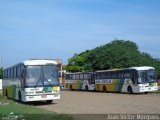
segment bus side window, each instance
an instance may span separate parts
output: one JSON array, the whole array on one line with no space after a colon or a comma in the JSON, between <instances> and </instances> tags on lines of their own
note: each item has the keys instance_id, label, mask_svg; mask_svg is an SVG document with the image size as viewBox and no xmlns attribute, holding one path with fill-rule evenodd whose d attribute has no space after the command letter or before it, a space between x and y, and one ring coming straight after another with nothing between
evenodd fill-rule
<instances>
[{"instance_id":1,"label":"bus side window","mask_svg":"<svg viewBox=\"0 0 160 120\"><path fill-rule=\"evenodd\" d=\"M107 73L103 72L101 74L101 79L106 79L106 74Z\"/></svg>"},{"instance_id":2,"label":"bus side window","mask_svg":"<svg viewBox=\"0 0 160 120\"><path fill-rule=\"evenodd\" d=\"M116 79L117 75L117 73L118 72L114 71L112 72L111 73L112 79Z\"/></svg>"},{"instance_id":3,"label":"bus side window","mask_svg":"<svg viewBox=\"0 0 160 120\"><path fill-rule=\"evenodd\" d=\"M72 77L72 79L76 80L74 79L76 79L75 76L77 75L73 74Z\"/></svg>"},{"instance_id":4,"label":"bus side window","mask_svg":"<svg viewBox=\"0 0 160 120\"><path fill-rule=\"evenodd\" d=\"M126 70L127 71L124 71L123 77L126 78L130 78L131 76L130 75L130 71Z\"/></svg>"},{"instance_id":5,"label":"bus side window","mask_svg":"<svg viewBox=\"0 0 160 120\"><path fill-rule=\"evenodd\" d=\"M91 84L95 84L95 75L93 73L91 76Z\"/></svg>"},{"instance_id":6,"label":"bus side window","mask_svg":"<svg viewBox=\"0 0 160 120\"><path fill-rule=\"evenodd\" d=\"M123 77L123 72L122 71L118 71L117 73L117 77L118 79L122 79Z\"/></svg>"},{"instance_id":7,"label":"bus side window","mask_svg":"<svg viewBox=\"0 0 160 120\"><path fill-rule=\"evenodd\" d=\"M83 80L83 74L80 74L80 80Z\"/></svg>"},{"instance_id":8,"label":"bus side window","mask_svg":"<svg viewBox=\"0 0 160 120\"><path fill-rule=\"evenodd\" d=\"M75 74L75 79L78 80L80 79L80 75L78 73L76 76Z\"/></svg>"}]
</instances>

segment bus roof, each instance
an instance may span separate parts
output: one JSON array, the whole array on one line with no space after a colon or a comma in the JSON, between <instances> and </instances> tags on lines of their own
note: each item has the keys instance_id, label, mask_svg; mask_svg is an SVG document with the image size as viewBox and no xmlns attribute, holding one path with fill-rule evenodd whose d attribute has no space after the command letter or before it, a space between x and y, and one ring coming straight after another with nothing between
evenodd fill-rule
<instances>
[{"instance_id":1,"label":"bus roof","mask_svg":"<svg viewBox=\"0 0 160 120\"><path fill-rule=\"evenodd\" d=\"M89 74L95 74L92 72L67 72L64 74L86 74L84 73Z\"/></svg>"},{"instance_id":2,"label":"bus roof","mask_svg":"<svg viewBox=\"0 0 160 120\"><path fill-rule=\"evenodd\" d=\"M40 59L36 59L32 60L27 60L20 63L14 65L10 67L4 69L4 70L8 69L13 68L16 66L23 64L24 65L47 65L48 64L57 65L58 63L54 60Z\"/></svg>"},{"instance_id":3,"label":"bus roof","mask_svg":"<svg viewBox=\"0 0 160 120\"><path fill-rule=\"evenodd\" d=\"M138 67L133 67L127 68L115 69L103 70L95 71L97 72L101 72L114 71L127 70L133 69L138 70L143 70L156 69L154 67L146 66L142 66Z\"/></svg>"},{"instance_id":4,"label":"bus roof","mask_svg":"<svg viewBox=\"0 0 160 120\"><path fill-rule=\"evenodd\" d=\"M112 71L125 70L126 69L127 70L129 68L126 68L122 69L115 69L103 70L99 70L94 72L103 72Z\"/></svg>"},{"instance_id":5,"label":"bus roof","mask_svg":"<svg viewBox=\"0 0 160 120\"><path fill-rule=\"evenodd\" d=\"M154 67L148 66L142 66L138 67L131 67L131 69L140 70L145 70L156 69Z\"/></svg>"},{"instance_id":6,"label":"bus roof","mask_svg":"<svg viewBox=\"0 0 160 120\"><path fill-rule=\"evenodd\" d=\"M52 64L57 65L58 63L54 60L42 60L36 59L38 60L27 60L22 63L25 65L43 65Z\"/></svg>"}]
</instances>

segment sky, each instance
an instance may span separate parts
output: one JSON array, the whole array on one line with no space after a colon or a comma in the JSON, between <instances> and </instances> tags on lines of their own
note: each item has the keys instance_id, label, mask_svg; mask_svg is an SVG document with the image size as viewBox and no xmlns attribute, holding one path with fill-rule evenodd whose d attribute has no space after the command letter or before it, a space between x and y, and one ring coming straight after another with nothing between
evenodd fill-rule
<instances>
[{"instance_id":1,"label":"sky","mask_svg":"<svg viewBox=\"0 0 160 120\"><path fill-rule=\"evenodd\" d=\"M88 50L92 49L98 46L106 44L116 39L130 40L134 42L138 45L140 51L148 53L154 58L160 58L160 0L0 0L0 55L2 58L2 63L3 67L8 67L28 59L44 58L47 59L56 59L58 58L62 60L63 64L67 64L69 58L71 58L75 53L79 53Z\"/></svg>"}]
</instances>

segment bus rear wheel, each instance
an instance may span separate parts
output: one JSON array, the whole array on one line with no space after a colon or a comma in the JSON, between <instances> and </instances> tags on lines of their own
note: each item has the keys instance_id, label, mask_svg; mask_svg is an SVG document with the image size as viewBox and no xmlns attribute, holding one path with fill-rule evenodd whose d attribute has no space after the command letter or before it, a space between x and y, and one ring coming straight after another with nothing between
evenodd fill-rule
<instances>
[{"instance_id":1,"label":"bus rear wheel","mask_svg":"<svg viewBox=\"0 0 160 120\"><path fill-rule=\"evenodd\" d=\"M103 86L103 92L106 92L107 91L106 86Z\"/></svg>"},{"instance_id":2,"label":"bus rear wheel","mask_svg":"<svg viewBox=\"0 0 160 120\"><path fill-rule=\"evenodd\" d=\"M88 91L88 86L86 85L85 87L85 91Z\"/></svg>"},{"instance_id":3,"label":"bus rear wheel","mask_svg":"<svg viewBox=\"0 0 160 120\"><path fill-rule=\"evenodd\" d=\"M18 97L18 101L21 102L22 102L22 98L21 93L19 90Z\"/></svg>"},{"instance_id":4,"label":"bus rear wheel","mask_svg":"<svg viewBox=\"0 0 160 120\"><path fill-rule=\"evenodd\" d=\"M70 90L73 90L72 85L70 85Z\"/></svg>"},{"instance_id":5,"label":"bus rear wheel","mask_svg":"<svg viewBox=\"0 0 160 120\"><path fill-rule=\"evenodd\" d=\"M127 89L129 93L133 94L133 91L131 86L128 86L128 89Z\"/></svg>"},{"instance_id":6,"label":"bus rear wheel","mask_svg":"<svg viewBox=\"0 0 160 120\"><path fill-rule=\"evenodd\" d=\"M5 94L8 99L8 91L6 89Z\"/></svg>"}]
</instances>

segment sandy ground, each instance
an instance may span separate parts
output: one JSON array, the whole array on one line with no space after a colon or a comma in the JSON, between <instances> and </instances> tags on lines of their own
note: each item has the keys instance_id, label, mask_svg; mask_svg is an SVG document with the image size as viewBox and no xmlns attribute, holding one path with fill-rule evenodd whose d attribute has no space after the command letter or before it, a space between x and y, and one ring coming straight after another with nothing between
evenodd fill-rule
<instances>
[{"instance_id":1,"label":"sandy ground","mask_svg":"<svg viewBox=\"0 0 160 120\"><path fill-rule=\"evenodd\" d=\"M117 113L122 114L128 113L126 114L134 114L139 113L137 114L143 113L152 114L159 113L160 115L160 94L151 93L147 94L133 94L113 93L92 92L78 91L71 91L67 90L65 91L61 91L61 99L59 100L54 101L52 104L45 104L37 105L37 107L45 109L59 113L66 114L113 114Z\"/></svg>"}]
</instances>

